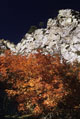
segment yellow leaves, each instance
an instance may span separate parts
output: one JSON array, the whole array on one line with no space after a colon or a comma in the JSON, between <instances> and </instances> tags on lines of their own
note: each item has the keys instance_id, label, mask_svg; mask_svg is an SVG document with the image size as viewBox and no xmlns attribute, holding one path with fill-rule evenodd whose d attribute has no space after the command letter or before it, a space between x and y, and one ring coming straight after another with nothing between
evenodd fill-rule
<instances>
[{"instance_id":1,"label":"yellow leaves","mask_svg":"<svg viewBox=\"0 0 80 119\"><path fill-rule=\"evenodd\" d=\"M35 84L34 79L33 79L29 81L28 83L32 88Z\"/></svg>"},{"instance_id":2,"label":"yellow leaves","mask_svg":"<svg viewBox=\"0 0 80 119\"><path fill-rule=\"evenodd\" d=\"M16 91L12 90L6 90L8 89L5 90L10 98L10 95L12 97L16 95L18 93Z\"/></svg>"},{"instance_id":3,"label":"yellow leaves","mask_svg":"<svg viewBox=\"0 0 80 119\"><path fill-rule=\"evenodd\" d=\"M54 96L53 100L51 99L49 98L51 97L47 98L46 101L45 99L43 103L47 109L48 108L55 107L57 104L57 99L56 101Z\"/></svg>"},{"instance_id":4,"label":"yellow leaves","mask_svg":"<svg viewBox=\"0 0 80 119\"><path fill-rule=\"evenodd\" d=\"M33 113L34 111L34 115L35 113L37 115L42 113L42 109L37 105L34 109Z\"/></svg>"},{"instance_id":5,"label":"yellow leaves","mask_svg":"<svg viewBox=\"0 0 80 119\"><path fill-rule=\"evenodd\" d=\"M33 82L30 82L30 86L33 87L34 86Z\"/></svg>"},{"instance_id":6,"label":"yellow leaves","mask_svg":"<svg viewBox=\"0 0 80 119\"><path fill-rule=\"evenodd\" d=\"M23 83L22 87L25 88L29 85L27 83Z\"/></svg>"}]
</instances>

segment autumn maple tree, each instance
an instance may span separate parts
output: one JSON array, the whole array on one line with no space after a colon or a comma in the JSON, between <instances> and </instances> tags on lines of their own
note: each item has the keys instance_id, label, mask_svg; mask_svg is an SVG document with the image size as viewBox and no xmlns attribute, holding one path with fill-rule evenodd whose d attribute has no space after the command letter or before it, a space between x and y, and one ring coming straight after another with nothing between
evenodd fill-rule
<instances>
[{"instance_id":1,"label":"autumn maple tree","mask_svg":"<svg viewBox=\"0 0 80 119\"><path fill-rule=\"evenodd\" d=\"M69 102L73 102L69 104L71 109L72 108L79 107L79 101L80 97L78 96L80 92L79 85L80 78L80 74L79 70L80 70L79 66L75 66L78 64L76 63L74 63L74 65L66 63L65 59L63 62L64 63L61 63L59 55L55 54L57 55L52 56L48 54L49 55L42 54L39 52L35 54L30 54L29 56L13 55L10 51L6 51L4 56L0 56L0 83L6 84L4 86L4 90L9 100L13 100L15 106L17 110L20 114L27 114L36 115L45 114L46 112L50 112L55 110L57 106L61 103L62 103L65 105L64 103L66 99L68 105ZM72 100L73 97L75 101ZM77 99L78 97L78 101Z\"/></svg>"}]
</instances>

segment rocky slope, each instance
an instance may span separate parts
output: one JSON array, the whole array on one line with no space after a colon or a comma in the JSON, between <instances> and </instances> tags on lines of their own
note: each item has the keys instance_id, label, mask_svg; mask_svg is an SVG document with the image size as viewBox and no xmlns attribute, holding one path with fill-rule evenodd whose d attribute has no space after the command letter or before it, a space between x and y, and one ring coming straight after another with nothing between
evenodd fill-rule
<instances>
[{"instance_id":1,"label":"rocky slope","mask_svg":"<svg viewBox=\"0 0 80 119\"><path fill-rule=\"evenodd\" d=\"M43 28L35 30L34 32L30 34L26 33L24 37L16 46L14 45L9 44L8 47L9 49L10 47L11 51L14 51L19 54L26 55L27 55L32 52L32 53L36 53L38 48L42 48L43 49L43 53L48 54L46 53L50 53L52 56L54 53L58 53L65 59L69 62L74 62L72 61L78 60L80 63L80 13L77 11L75 11L70 9L66 9L64 10L59 10L59 13L57 17L52 19L53 18L48 19L47 26L46 28Z\"/></svg>"},{"instance_id":2,"label":"rocky slope","mask_svg":"<svg viewBox=\"0 0 80 119\"><path fill-rule=\"evenodd\" d=\"M5 50L8 49L9 49L13 52L16 52L16 45L14 43L10 43L8 40L0 39L0 55L3 55Z\"/></svg>"}]
</instances>

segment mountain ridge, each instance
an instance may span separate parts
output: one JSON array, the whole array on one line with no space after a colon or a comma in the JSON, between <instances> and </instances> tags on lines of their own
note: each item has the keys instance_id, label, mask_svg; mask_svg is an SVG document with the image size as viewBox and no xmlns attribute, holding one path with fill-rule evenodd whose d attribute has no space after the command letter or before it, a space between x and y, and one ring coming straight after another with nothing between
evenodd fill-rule
<instances>
[{"instance_id":1,"label":"mountain ridge","mask_svg":"<svg viewBox=\"0 0 80 119\"><path fill-rule=\"evenodd\" d=\"M52 56L55 53L59 53L61 56L62 57L68 61L66 62L72 62L76 60L79 62L80 62L80 13L71 9L62 9L61 11L60 9L56 18L49 18L47 24L46 28L43 28L37 29L33 32L31 34L27 33L25 35L20 42L16 45L7 41L7 42L4 40L1 41L0 39L0 44L3 43L4 43L5 49L10 49L11 51L17 53L15 54L27 55L31 53L37 53L37 50L38 48L43 49L43 53L46 54L50 53ZM1 44L0 47L1 49Z\"/></svg>"}]
</instances>

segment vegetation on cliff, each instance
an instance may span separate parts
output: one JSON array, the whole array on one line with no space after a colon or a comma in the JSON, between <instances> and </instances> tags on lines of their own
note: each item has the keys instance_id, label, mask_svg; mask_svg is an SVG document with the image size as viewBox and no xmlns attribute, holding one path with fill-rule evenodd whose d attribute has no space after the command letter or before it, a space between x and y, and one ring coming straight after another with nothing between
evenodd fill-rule
<instances>
[{"instance_id":1,"label":"vegetation on cliff","mask_svg":"<svg viewBox=\"0 0 80 119\"><path fill-rule=\"evenodd\" d=\"M77 119L77 116L80 116L80 63L74 62L76 63L70 64L66 63L65 59L61 64L60 58L58 54L56 54L52 57L51 55L45 55L40 53L39 49L37 54L30 54L28 57L19 55L13 55L10 51L6 51L4 56L0 56L0 117L10 118L16 118L14 119L20 118L25 119L29 118L38 119L44 117L47 119L46 115L48 114L52 114L52 119L58 118L67 119L75 117Z\"/></svg>"}]
</instances>

